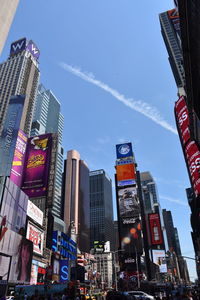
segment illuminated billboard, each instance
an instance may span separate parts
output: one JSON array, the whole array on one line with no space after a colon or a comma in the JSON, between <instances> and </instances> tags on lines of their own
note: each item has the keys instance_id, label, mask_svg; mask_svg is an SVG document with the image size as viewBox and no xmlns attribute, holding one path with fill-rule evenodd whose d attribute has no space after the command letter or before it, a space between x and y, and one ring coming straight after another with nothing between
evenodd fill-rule
<instances>
[{"instance_id":1,"label":"illuminated billboard","mask_svg":"<svg viewBox=\"0 0 200 300\"><path fill-rule=\"evenodd\" d=\"M23 172L23 168L24 164L26 147L27 143L27 135L21 130L19 130L15 148L14 157L13 159L11 172L10 179L19 187L21 187L22 176Z\"/></svg>"},{"instance_id":2,"label":"illuminated billboard","mask_svg":"<svg viewBox=\"0 0 200 300\"><path fill-rule=\"evenodd\" d=\"M124 157L129 157L133 156L132 148L132 144L130 143L122 143L124 144L120 144L116 145L116 149L117 159L126 158Z\"/></svg>"},{"instance_id":3,"label":"illuminated billboard","mask_svg":"<svg viewBox=\"0 0 200 300\"><path fill-rule=\"evenodd\" d=\"M134 222L130 224L121 226L120 229L121 247L120 247L123 251L124 249L124 254L126 253L130 254L135 253L142 254L143 251L141 233L141 221L139 217L135 218L131 218L134 219Z\"/></svg>"},{"instance_id":4,"label":"illuminated billboard","mask_svg":"<svg viewBox=\"0 0 200 300\"><path fill-rule=\"evenodd\" d=\"M69 271L68 264L68 260L60 260L60 282L66 282L69 278Z\"/></svg>"},{"instance_id":5,"label":"illuminated billboard","mask_svg":"<svg viewBox=\"0 0 200 300\"><path fill-rule=\"evenodd\" d=\"M11 283L23 283L29 284L30 282L31 268L33 253L33 243L15 232L8 229L5 233L3 237L0 241L0 252L7 255L11 257L11 264L10 268L9 281Z\"/></svg>"},{"instance_id":6,"label":"illuminated billboard","mask_svg":"<svg viewBox=\"0 0 200 300\"><path fill-rule=\"evenodd\" d=\"M12 168L12 164L18 133L19 128L23 109L24 106L25 96L21 95L11 96L4 124L0 138L0 176L10 176L11 168Z\"/></svg>"},{"instance_id":7,"label":"illuminated billboard","mask_svg":"<svg viewBox=\"0 0 200 300\"><path fill-rule=\"evenodd\" d=\"M192 183L193 188L196 198L200 193L200 173L199 175L200 167L200 152L198 147L195 141L191 141L186 145L185 150L185 154L189 170L190 176Z\"/></svg>"},{"instance_id":8,"label":"illuminated billboard","mask_svg":"<svg viewBox=\"0 0 200 300\"><path fill-rule=\"evenodd\" d=\"M164 250L152 250L153 262L159 266L160 273L166 273L167 271L166 257L165 252Z\"/></svg>"},{"instance_id":9,"label":"illuminated billboard","mask_svg":"<svg viewBox=\"0 0 200 300\"><path fill-rule=\"evenodd\" d=\"M32 221L34 221L40 225L42 226L43 224L43 215L44 215L42 211L32 202L29 199L28 201L27 212L27 216L28 216L34 220Z\"/></svg>"},{"instance_id":10,"label":"illuminated billboard","mask_svg":"<svg viewBox=\"0 0 200 300\"><path fill-rule=\"evenodd\" d=\"M122 186L135 184L136 182L136 178L135 167L133 163L131 164L124 164L116 165L117 181L118 186Z\"/></svg>"},{"instance_id":11,"label":"illuminated billboard","mask_svg":"<svg viewBox=\"0 0 200 300\"><path fill-rule=\"evenodd\" d=\"M50 161L52 146L52 134L45 134L38 136L29 138L27 147L25 163L24 172L23 177L22 188L26 194L30 197L37 197L46 196L47 192L49 172Z\"/></svg>"},{"instance_id":12,"label":"illuminated billboard","mask_svg":"<svg viewBox=\"0 0 200 300\"><path fill-rule=\"evenodd\" d=\"M154 245L161 245L163 242L161 227L160 222L159 214L155 213L153 213L148 215L149 221L150 230L151 236L151 244Z\"/></svg>"},{"instance_id":13,"label":"illuminated billboard","mask_svg":"<svg viewBox=\"0 0 200 300\"><path fill-rule=\"evenodd\" d=\"M128 217L132 217L139 214L140 212L140 208L139 199L137 195L137 188L135 187L127 187L129 188L119 189L118 190L118 203L119 213L120 217L124 218Z\"/></svg>"},{"instance_id":14,"label":"illuminated billboard","mask_svg":"<svg viewBox=\"0 0 200 300\"><path fill-rule=\"evenodd\" d=\"M32 222L28 222L27 226L27 230L26 237L28 240L32 241L33 245L33 252L37 254L41 255L43 254L44 236L44 231L39 228L31 223Z\"/></svg>"},{"instance_id":15,"label":"illuminated billboard","mask_svg":"<svg viewBox=\"0 0 200 300\"><path fill-rule=\"evenodd\" d=\"M182 141L184 147L190 138L189 121L189 114L186 102L184 97L182 95L177 102L175 104L175 114L177 125L179 129L179 133Z\"/></svg>"}]
</instances>

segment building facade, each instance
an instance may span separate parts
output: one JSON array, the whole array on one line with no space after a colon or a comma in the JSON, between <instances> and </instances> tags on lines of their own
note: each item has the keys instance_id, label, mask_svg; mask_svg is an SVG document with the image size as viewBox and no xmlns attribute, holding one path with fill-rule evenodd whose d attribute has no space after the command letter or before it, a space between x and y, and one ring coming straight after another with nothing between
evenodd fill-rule
<instances>
[{"instance_id":1,"label":"building facade","mask_svg":"<svg viewBox=\"0 0 200 300\"><path fill-rule=\"evenodd\" d=\"M64 184L64 190L63 207L64 214L63 219L66 225L66 230L69 234L73 240L77 242L77 245L80 251L89 253L90 247L90 213L89 190L89 170L85 162L80 159L80 154L75 150L71 150L67 152L67 159L65 165L65 170L63 178Z\"/></svg>"},{"instance_id":2,"label":"building facade","mask_svg":"<svg viewBox=\"0 0 200 300\"><path fill-rule=\"evenodd\" d=\"M8 35L15 13L19 3L19 0L0 0L0 8L1 6L0 13L0 55L2 51Z\"/></svg>"},{"instance_id":3,"label":"building facade","mask_svg":"<svg viewBox=\"0 0 200 300\"><path fill-rule=\"evenodd\" d=\"M111 250L114 250L114 238L113 233L114 229L113 222L113 212L112 189L112 182L104 170L90 171L90 235L91 233L90 240L90 246L92 249L95 241L110 241L111 246Z\"/></svg>"},{"instance_id":4,"label":"building facade","mask_svg":"<svg viewBox=\"0 0 200 300\"><path fill-rule=\"evenodd\" d=\"M64 124L64 117L60 111L60 103L51 90L47 90L41 83L38 88L37 96L36 98L33 116L33 120L31 130L31 136L36 136L41 134L50 133L58 133L58 148L56 160L56 166L54 200L52 210L53 215L60 218L62 214L61 194L62 186L63 158L63 154L64 152L62 146L62 140Z\"/></svg>"},{"instance_id":5,"label":"building facade","mask_svg":"<svg viewBox=\"0 0 200 300\"><path fill-rule=\"evenodd\" d=\"M20 125L20 129L22 129L26 134L30 134L34 106L35 100L38 84L39 77L38 60L40 52L32 40L28 41L25 37L11 44L10 54L7 60L0 65L0 91L1 89L0 98L0 133L1 133L6 115L9 103L11 96L18 95L25 95L24 107L23 110Z\"/></svg>"}]
</instances>

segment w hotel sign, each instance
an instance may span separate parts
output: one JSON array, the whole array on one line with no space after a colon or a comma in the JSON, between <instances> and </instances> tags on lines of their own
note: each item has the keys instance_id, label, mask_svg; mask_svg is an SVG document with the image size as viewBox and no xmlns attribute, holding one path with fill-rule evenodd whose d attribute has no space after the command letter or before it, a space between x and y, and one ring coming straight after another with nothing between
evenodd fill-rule
<instances>
[{"instance_id":1,"label":"w hotel sign","mask_svg":"<svg viewBox=\"0 0 200 300\"><path fill-rule=\"evenodd\" d=\"M38 59L40 55L40 51L39 50L32 40L28 41L26 40L28 39L24 38L19 40L18 40L12 43L11 46L10 52L10 56L16 55L16 54L25 50L29 51L36 59Z\"/></svg>"}]
</instances>

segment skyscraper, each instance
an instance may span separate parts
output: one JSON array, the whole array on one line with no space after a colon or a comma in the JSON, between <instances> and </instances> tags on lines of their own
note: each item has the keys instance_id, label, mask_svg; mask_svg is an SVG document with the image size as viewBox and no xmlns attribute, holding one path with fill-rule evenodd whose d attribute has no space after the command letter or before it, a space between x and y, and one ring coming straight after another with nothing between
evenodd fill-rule
<instances>
[{"instance_id":1,"label":"skyscraper","mask_svg":"<svg viewBox=\"0 0 200 300\"><path fill-rule=\"evenodd\" d=\"M75 239L80 250L81 251L89 253L90 247L90 238L89 234L90 222L90 213L89 190L89 170L85 162L80 159L80 154L75 150L71 150L67 152L67 158L65 166L64 181L64 197L63 201L64 207L64 221L66 225L68 233L71 234L72 239Z\"/></svg>"},{"instance_id":2,"label":"skyscraper","mask_svg":"<svg viewBox=\"0 0 200 300\"><path fill-rule=\"evenodd\" d=\"M149 194L149 198L146 204L146 206L150 208L152 205L152 210L154 204L159 204L158 194L156 184L151 174L147 171L148 172L141 172L140 175L142 188L146 188ZM147 199L146 197L145 199Z\"/></svg>"},{"instance_id":3,"label":"skyscraper","mask_svg":"<svg viewBox=\"0 0 200 300\"><path fill-rule=\"evenodd\" d=\"M90 175L90 245L92 249L95 241L110 241L111 246L111 250L114 250L114 237L113 233L114 229L113 220L113 212L112 189L112 182L104 170L99 170L91 171L89 175Z\"/></svg>"},{"instance_id":4,"label":"skyscraper","mask_svg":"<svg viewBox=\"0 0 200 300\"><path fill-rule=\"evenodd\" d=\"M54 195L54 200L53 205L52 212L54 216L61 217L62 213L61 196L62 183L63 161L63 156L62 139L64 124L64 117L60 111L60 103L50 89L46 90L44 86L41 83L38 88L38 92L36 97L31 130L31 136L35 136L46 133L58 133L58 148L56 160L55 188Z\"/></svg>"},{"instance_id":5,"label":"skyscraper","mask_svg":"<svg viewBox=\"0 0 200 300\"><path fill-rule=\"evenodd\" d=\"M183 63L183 58L181 44L180 23L179 19L179 15L177 9L174 9L167 11L160 14L159 17L161 26L161 30L164 41L168 52L170 65L178 88L184 87L185 83L185 75Z\"/></svg>"},{"instance_id":6,"label":"skyscraper","mask_svg":"<svg viewBox=\"0 0 200 300\"><path fill-rule=\"evenodd\" d=\"M0 8L1 6L0 13L0 55L2 51L7 38L8 32L9 34L10 27L12 23L17 7L19 2L19 0L0 0Z\"/></svg>"},{"instance_id":7,"label":"skyscraper","mask_svg":"<svg viewBox=\"0 0 200 300\"><path fill-rule=\"evenodd\" d=\"M33 114L34 103L38 85L39 75L38 62L39 54L40 52L32 40L28 41L24 38L19 40L12 43L9 57L4 63L0 64L0 92L0 133L1 133L7 110L10 98L14 95L25 95L24 107L23 110L20 125L20 129L22 129L26 134L30 133Z\"/></svg>"}]
</instances>

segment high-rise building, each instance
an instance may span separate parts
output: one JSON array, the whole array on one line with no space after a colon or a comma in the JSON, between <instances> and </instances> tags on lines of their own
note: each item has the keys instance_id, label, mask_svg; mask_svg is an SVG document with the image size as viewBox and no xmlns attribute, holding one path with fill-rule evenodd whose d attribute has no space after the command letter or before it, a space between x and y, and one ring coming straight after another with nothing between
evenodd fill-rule
<instances>
[{"instance_id":1,"label":"high-rise building","mask_svg":"<svg viewBox=\"0 0 200 300\"><path fill-rule=\"evenodd\" d=\"M1 6L0 13L0 55L2 51L8 35L15 13L19 3L19 0L0 0L0 8Z\"/></svg>"},{"instance_id":2,"label":"high-rise building","mask_svg":"<svg viewBox=\"0 0 200 300\"><path fill-rule=\"evenodd\" d=\"M114 238L113 233L114 229L113 222L113 212L112 189L112 182L111 180L104 170L100 170L90 171L90 246L92 249L95 241L110 241L112 252L114 249Z\"/></svg>"},{"instance_id":3,"label":"high-rise building","mask_svg":"<svg viewBox=\"0 0 200 300\"><path fill-rule=\"evenodd\" d=\"M151 174L147 171L148 172L141 172L140 175L142 188L146 189L149 195L145 197L144 197L147 201L145 204L149 210L151 208L153 211L153 205L158 204L159 204L158 194L156 184Z\"/></svg>"},{"instance_id":4,"label":"high-rise building","mask_svg":"<svg viewBox=\"0 0 200 300\"><path fill-rule=\"evenodd\" d=\"M20 125L20 129L22 129L26 134L30 133L33 114L33 111L38 84L39 76L38 62L39 54L40 53L33 41L27 41L25 37L11 44L10 54L7 60L0 65L0 129L0 134L2 130L3 125L7 111L8 106L11 96L18 95L25 95L24 107L23 110Z\"/></svg>"},{"instance_id":5,"label":"high-rise building","mask_svg":"<svg viewBox=\"0 0 200 300\"><path fill-rule=\"evenodd\" d=\"M177 256L178 255L181 255L180 249L180 245L178 235L177 228L176 230L173 223L173 219L172 216L171 211L168 211L165 209L162 210L163 215L164 223L166 230L168 243L169 249L175 252ZM178 244L178 248L177 246Z\"/></svg>"},{"instance_id":6,"label":"high-rise building","mask_svg":"<svg viewBox=\"0 0 200 300\"><path fill-rule=\"evenodd\" d=\"M181 43L181 39L180 26L179 15L177 9L174 9L167 11L160 14L159 17L161 26L161 30L164 41L168 52L170 65L178 88L183 88L185 84L185 75L183 63L183 59Z\"/></svg>"},{"instance_id":7,"label":"high-rise building","mask_svg":"<svg viewBox=\"0 0 200 300\"><path fill-rule=\"evenodd\" d=\"M46 90L44 86L41 83L38 88L38 92L36 97L31 130L31 136L36 136L41 134L50 133L58 133L58 148L56 160L55 188L54 195L54 199L52 211L53 215L60 218L62 214L61 194L62 184L63 160L63 156L62 139L64 124L64 117L60 111L60 103L56 97L50 89Z\"/></svg>"},{"instance_id":8,"label":"high-rise building","mask_svg":"<svg viewBox=\"0 0 200 300\"><path fill-rule=\"evenodd\" d=\"M89 188L89 170L85 162L80 159L80 154L75 150L71 150L67 152L67 159L65 165L65 172L63 177L64 187L64 197L63 201L64 209L64 221L66 225L66 229L73 240L75 240L80 251L89 253L90 247L90 211Z\"/></svg>"}]
</instances>

